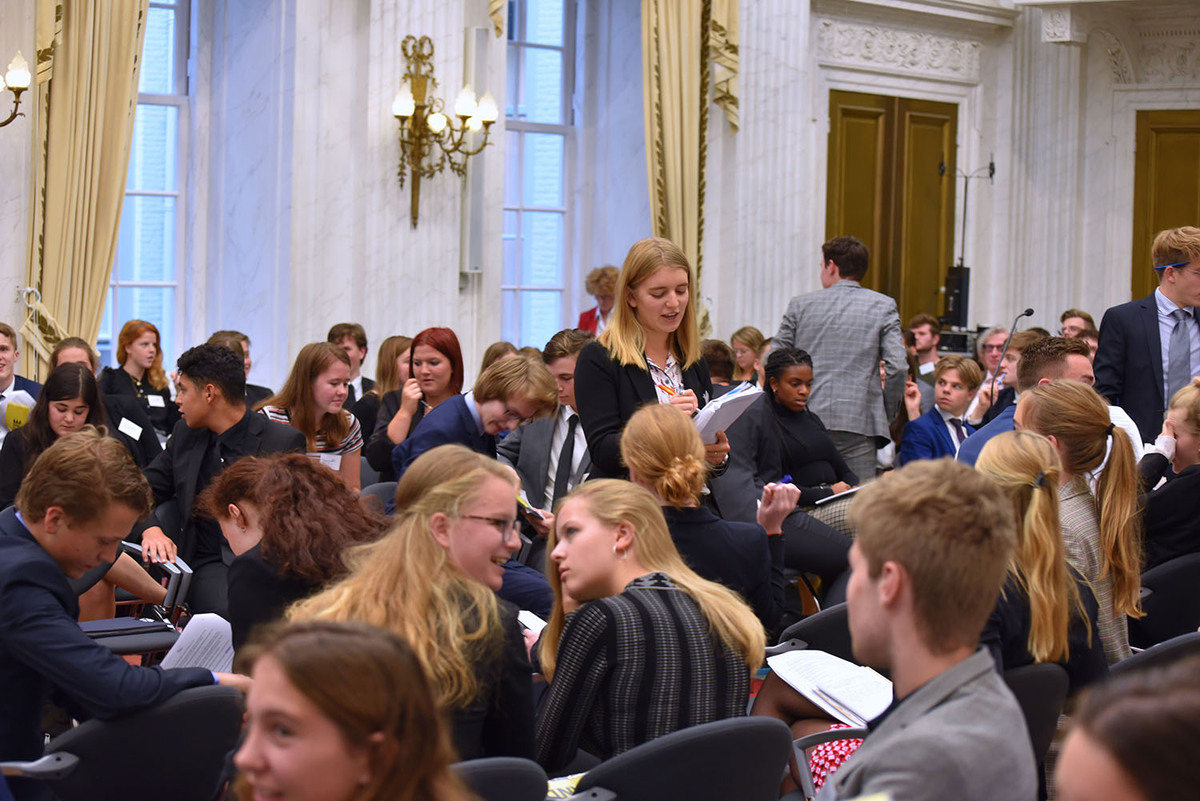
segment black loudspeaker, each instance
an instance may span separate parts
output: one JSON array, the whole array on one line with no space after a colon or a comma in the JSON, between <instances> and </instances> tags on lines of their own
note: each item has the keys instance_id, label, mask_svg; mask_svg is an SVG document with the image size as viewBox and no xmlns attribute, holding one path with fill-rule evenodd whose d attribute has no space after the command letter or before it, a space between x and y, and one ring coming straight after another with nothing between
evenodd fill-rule
<instances>
[{"instance_id":1,"label":"black loudspeaker","mask_svg":"<svg viewBox=\"0 0 1200 801\"><path fill-rule=\"evenodd\" d=\"M943 327L952 327L963 328L967 327L970 268L963 266L949 266L947 270L944 288L944 313L940 321Z\"/></svg>"}]
</instances>

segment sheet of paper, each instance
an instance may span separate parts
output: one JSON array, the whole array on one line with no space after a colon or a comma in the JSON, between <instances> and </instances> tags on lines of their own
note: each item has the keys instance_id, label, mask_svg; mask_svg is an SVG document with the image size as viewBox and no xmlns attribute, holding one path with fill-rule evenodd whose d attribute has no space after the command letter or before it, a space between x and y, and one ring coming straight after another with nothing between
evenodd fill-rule
<instances>
[{"instance_id":1,"label":"sheet of paper","mask_svg":"<svg viewBox=\"0 0 1200 801\"><path fill-rule=\"evenodd\" d=\"M815 505L819 506L837 500L847 498L859 491L865 485L861 485L838 494L829 496L816 501Z\"/></svg>"},{"instance_id":2,"label":"sheet of paper","mask_svg":"<svg viewBox=\"0 0 1200 801\"><path fill-rule=\"evenodd\" d=\"M703 441L710 444L717 441L716 433L725 430L763 394L761 389L749 384L742 384L708 403L696 414L694 421Z\"/></svg>"},{"instance_id":3,"label":"sheet of paper","mask_svg":"<svg viewBox=\"0 0 1200 801\"><path fill-rule=\"evenodd\" d=\"M321 453L319 456L319 460L321 464L335 471L340 470L342 456L338 454Z\"/></svg>"},{"instance_id":4,"label":"sheet of paper","mask_svg":"<svg viewBox=\"0 0 1200 801\"><path fill-rule=\"evenodd\" d=\"M146 397L148 404L151 408L165 408L165 400L161 395L153 394L148 394Z\"/></svg>"},{"instance_id":5,"label":"sheet of paper","mask_svg":"<svg viewBox=\"0 0 1200 801\"><path fill-rule=\"evenodd\" d=\"M837 719L854 726L861 726L883 713L893 701L893 688L891 682L875 671L821 651L811 650L795 650L767 658L769 667L796 690Z\"/></svg>"},{"instance_id":6,"label":"sheet of paper","mask_svg":"<svg viewBox=\"0 0 1200 801\"><path fill-rule=\"evenodd\" d=\"M530 630L539 635L546 625L545 621L532 612L527 610L520 610L518 613L518 620L526 629Z\"/></svg>"},{"instance_id":7,"label":"sheet of paper","mask_svg":"<svg viewBox=\"0 0 1200 801\"><path fill-rule=\"evenodd\" d=\"M139 440L143 431L142 427L127 418L122 418L117 428L122 433L135 440Z\"/></svg>"},{"instance_id":8,"label":"sheet of paper","mask_svg":"<svg viewBox=\"0 0 1200 801\"><path fill-rule=\"evenodd\" d=\"M545 515L542 510L538 509L530 502L524 489L520 489L517 495L517 499L521 510L527 514L540 519L545 519Z\"/></svg>"},{"instance_id":9,"label":"sheet of paper","mask_svg":"<svg viewBox=\"0 0 1200 801\"><path fill-rule=\"evenodd\" d=\"M231 672L234 653L231 627L228 621L216 614L208 613L194 615L161 663L163 668L199 667L218 672Z\"/></svg>"}]
</instances>

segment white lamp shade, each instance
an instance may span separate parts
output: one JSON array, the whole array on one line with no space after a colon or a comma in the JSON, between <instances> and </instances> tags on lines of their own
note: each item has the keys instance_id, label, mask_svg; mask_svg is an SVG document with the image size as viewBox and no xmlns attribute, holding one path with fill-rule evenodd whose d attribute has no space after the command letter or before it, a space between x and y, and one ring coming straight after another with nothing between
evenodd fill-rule
<instances>
[{"instance_id":1,"label":"white lamp shade","mask_svg":"<svg viewBox=\"0 0 1200 801\"><path fill-rule=\"evenodd\" d=\"M440 112L435 112L427 117L427 125L430 131L435 134L441 133L445 128L448 122L446 115Z\"/></svg>"},{"instance_id":2,"label":"white lamp shade","mask_svg":"<svg viewBox=\"0 0 1200 801\"><path fill-rule=\"evenodd\" d=\"M498 117L498 109L497 104L492 94L488 90L480 100L478 106L476 113L483 123L495 122Z\"/></svg>"},{"instance_id":3,"label":"white lamp shade","mask_svg":"<svg viewBox=\"0 0 1200 801\"><path fill-rule=\"evenodd\" d=\"M27 63L19 50L9 65L8 70L4 78L4 82L10 89L23 90L28 89L31 82L31 74Z\"/></svg>"},{"instance_id":4,"label":"white lamp shade","mask_svg":"<svg viewBox=\"0 0 1200 801\"><path fill-rule=\"evenodd\" d=\"M462 117L469 117L474 115L476 108L476 102L474 93L470 85L466 85L459 93L455 101L454 108L454 115Z\"/></svg>"},{"instance_id":5,"label":"white lamp shade","mask_svg":"<svg viewBox=\"0 0 1200 801\"><path fill-rule=\"evenodd\" d=\"M410 88L407 83L404 83L394 99L392 110L393 115L397 117L411 117L415 110L415 102Z\"/></svg>"}]
</instances>

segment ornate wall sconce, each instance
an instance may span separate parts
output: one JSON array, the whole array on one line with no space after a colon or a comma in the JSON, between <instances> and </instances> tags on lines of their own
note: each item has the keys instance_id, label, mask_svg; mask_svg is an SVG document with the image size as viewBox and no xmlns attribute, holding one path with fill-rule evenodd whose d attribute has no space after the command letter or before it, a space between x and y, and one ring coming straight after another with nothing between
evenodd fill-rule
<instances>
[{"instance_id":1,"label":"ornate wall sconce","mask_svg":"<svg viewBox=\"0 0 1200 801\"><path fill-rule=\"evenodd\" d=\"M8 67L8 71L0 82L0 89L6 88L14 94L14 102L12 111L7 118L0 122L0 127L8 126L17 116L24 116L19 110L22 93L29 88L31 81L31 74L27 63L18 50Z\"/></svg>"},{"instance_id":2,"label":"ornate wall sconce","mask_svg":"<svg viewBox=\"0 0 1200 801\"><path fill-rule=\"evenodd\" d=\"M406 61L404 81L394 100L392 111L399 123L401 154L398 171L399 184L404 187L406 172L411 172L411 227L417 227L420 183L422 178L431 178L448 166L457 176L464 176L468 157L480 153L489 143L490 126L499 118L497 104L489 91L477 102L472 88L467 84L459 93L454 104L453 112L456 121L443 112L444 104L440 98L432 97L429 89L438 83L433 74L433 44L428 36L415 37L409 34L403 41L401 49ZM468 134L481 131L483 140L472 149L468 142Z\"/></svg>"}]
</instances>

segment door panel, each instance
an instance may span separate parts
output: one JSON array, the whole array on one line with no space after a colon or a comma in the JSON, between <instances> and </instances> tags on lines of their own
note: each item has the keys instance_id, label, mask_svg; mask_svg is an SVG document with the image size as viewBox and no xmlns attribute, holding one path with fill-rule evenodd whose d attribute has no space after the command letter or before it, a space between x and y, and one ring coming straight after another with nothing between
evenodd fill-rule
<instances>
[{"instance_id":1,"label":"door panel","mask_svg":"<svg viewBox=\"0 0 1200 801\"><path fill-rule=\"evenodd\" d=\"M1200 225L1200 110L1185 111L1138 111L1137 116L1133 248L1131 256L1131 297L1143 297L1151 293L1158 284L1157 276L1151 267L1150 250L1156 233L1169 228Z\"/></svg>"}]
</instances>

